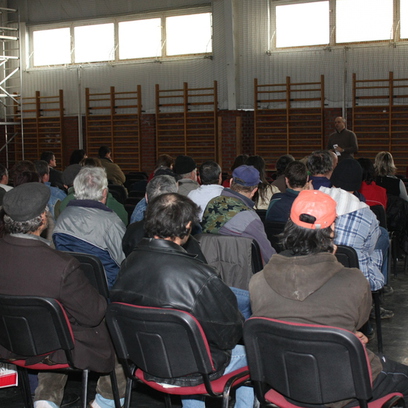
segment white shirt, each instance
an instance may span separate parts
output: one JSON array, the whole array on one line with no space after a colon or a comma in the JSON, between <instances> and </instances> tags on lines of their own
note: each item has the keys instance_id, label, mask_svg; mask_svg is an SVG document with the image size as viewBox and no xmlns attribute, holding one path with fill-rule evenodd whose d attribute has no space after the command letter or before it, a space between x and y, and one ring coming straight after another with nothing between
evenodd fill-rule
<instances>
[{"instance_id":1,"label":"white shirt","mask_svg":"<svg viewBox=\"0 0 408 408\"><path fill-rule=\"evenodd\" d=\"M189 198L200 207L200 214L199 212L200 223L202 220L203 214L209 201L215 197L220 196L224 188L223 186L214 184L209 185L202 185L198 188L193 190L188 193L188 198Z\"/></svg>"}]
</instances>

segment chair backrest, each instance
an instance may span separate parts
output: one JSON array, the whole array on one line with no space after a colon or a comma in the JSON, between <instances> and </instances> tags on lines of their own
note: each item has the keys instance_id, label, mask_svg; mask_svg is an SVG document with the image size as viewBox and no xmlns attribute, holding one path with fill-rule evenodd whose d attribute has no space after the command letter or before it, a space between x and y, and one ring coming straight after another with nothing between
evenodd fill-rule
<instances>
[{"instance_id":1,"label":"chair backrest","mask_svg":"<svg viewBox=\"0 0 408 408\"><path fill-rule=\"evenodd\" d=\"M351 268L359 268L359 263L358 256L354 248L348 246L342 245L338 245L337 248L335 255L337 259L344 267Z\"/></svg>"},{"instance_id":2,"label":"chair backrest","mask_svg":"<svg viewBox=\"0 0 408 408\"><path fill-rule=\"evenodd\" d=\"M387 219L386 212L384 208L381 204L377 204L379 205L374 205L370 206L370 209L373 211L377 218L379 222L379 225L384 228L387 229Z\"/></svg>"},{"instance_id":3,"label":"chair backrest","mask_svg":"<svg viewBox=\"0 0 408 408\"><path fill-rule=\"evenodd\" d=\"M265 231L269 241L270 241L272 246L278 253L282 251L283 249L281 245L280 244L280 240L277 236L282 233L284 230L286 223L280 222L276 222L266 221L265 224Z\"/></svg>"},{"instance_id":4,"label":"chair backrest","mask_svg":"<svg viewBox=\"0 0 408 408\"><path fill-rule=\"evenodd\" d=\"M126 202L127 194L125 188L121 185L113 184L109 184L108 187L109 191L115 199L119 202L124 205Z\"/></svg>"},{"instance_id":5,"label":"chair backrest","mask_svg":"<svg viewBox=\"0 0 408 408\"><path fill-rule=\"evenodd\" d=\"M97 256L83 253L75 252L66 252L68 253L76 258L81 264L81 269L94 287L98 290L99 293L107 299L109 298L109 292L107 280L105 272L104 267L101 261Z\"/></svg>"},{"instance_id":6,"label":"chair backrest","mask_svg":"<svg viewBox=\"0 0 408 408\"><path fill-rule=\"evenodd\" d=\"M326 404L331 402L354 398L361 400L369 399L372 394L370 377L371 373L365 350L359 339L352 333L346 330L325 326L305 325L280 321L275 319L261 318L249 318L244 324L244 338L251 378L254 383L258 399L263 400L264 388L265 384L284 396L301 404Z\"/></svg>"},{"instance_id":7,"label":"chair backrest","mask_svg":"<svg viewBox=\"0 0 408 408\"><path fill-rule=\"evenodd\" d=\"M132 365L153 376L161 378L167 378L182 377L194 373L208 374L214 371L209 347L204 333L198 321L189 313L174 309L137 306L120 303L113 303L108 306L106 321L119 359L122 363L128 376L132 375Z\"/></svg>"},{"instance_id":8,"label":"chair backrest","mask_svg":"<svg viewBox=\"0 0 408 408\"><path fill-rule=\"evenodd\" d=\"M200 242L201 250L209 265L213 266L218 272L220 277L228 286L246 290L249 288L249 281L254 273L258 272L263 268L263 264L260 249L256 240L250 238L203 233L194 236Z\"/></svg>"},{"instance_id":9,"label":"chair backrest","mask_svg":"<svg viewBox=\"0 0 408 408\"><path fill-rule=\"evenodd\" d=\"M26 358L41 355L45 355L54 351L61 349L65 351L70 364L72 364L72 358L70 350L74 348L74 340L70 324L63 308L57 300L43 297L25 296L16 296L0 295L0 343L3 347L19 356Z\"/></svg>"}]
</instances>

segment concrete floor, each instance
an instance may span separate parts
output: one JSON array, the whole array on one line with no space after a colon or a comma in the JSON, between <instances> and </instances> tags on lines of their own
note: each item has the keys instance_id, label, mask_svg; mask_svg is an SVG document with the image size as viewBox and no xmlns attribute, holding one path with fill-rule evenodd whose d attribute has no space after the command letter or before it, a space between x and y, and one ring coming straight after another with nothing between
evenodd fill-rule
<instances>
[{"instance_id":1,"label":"concrete floor","mask_svg":"<svg viewBox=\"0 0 408 408\"><path fill-rule=\"evenodd\" d=\"M408 328L408 272L404 274L403 270L403 262L399 262L398 267L398 276L392 276L390 284L394 289L394 293L383 298L383 307L393 310L395 314L393 318L386 320L382 320L383 340L383 344L384 354L389 358L408 365L408 338L407 334ZM164 407L164 402L160 394L139 383L134 389L132 396L131 408L160 408ZM16 386L10 388L0 389L0 408L24 408L20 391ZM73 392L80 393L80 379L73 377L68 381L67 392ZM207 406L213 408L217 408L221 407L220 400L208 399ZM89 386L89 398L92 399L95 391L95 380L91 379ZM368 348L376 352L377 346L376 337L369 342ZM173 402L173 407L177 408L181 406L177 396ZM71 408L81 408L80 401L76 404L71 406Z\"/></svg>"}]
</instances>

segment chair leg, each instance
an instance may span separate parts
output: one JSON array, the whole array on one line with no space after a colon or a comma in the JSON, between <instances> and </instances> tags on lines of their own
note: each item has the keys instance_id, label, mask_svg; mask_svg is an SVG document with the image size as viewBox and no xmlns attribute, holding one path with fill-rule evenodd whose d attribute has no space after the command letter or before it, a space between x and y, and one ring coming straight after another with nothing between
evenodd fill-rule
<instances>
[{"instance_id":1,"label":"chair leg","mask_svg":"<svg viewBox=\"0 0 408 408\"><path fill-rule=\"evenodd\" d=\"M24 402L25 407L28 408L33 408L33 402L31 394L30 385L29 383L28 372L25 368L17 366L17 372L18 370L19 383L21 387L22 395Z\"/></svg>"},{"instance_id":2,"label":"chair leg","mask_svg":"<svg viewBox=\"0 0 408 408\"><path fill-rule=\"evenodd\" d=\"M115 407L116 408L121 408L120 401L119 391L118 388L116 374L114 369L110 374L110 378L112 387L112 392L114 397Z\"/></svg>"},{"instance_id":3,"label":"chair leg","mask_svg":"<svg viewBox=\"0 0 408 408\"><path fill-rule=\"evenodd\" d=\"M383 355L383 349L382 332L381 321L380 300L380 292L378 291L374 291L376 292L372 292L373 302L374 300L375 319L376 323L377 339L377 344L378 352Z\"/></svg>"},{"instance_id":4,"label":"chair leg","mask_svg":"<svg viewBox=\"0 0 408 408\"><path fill-rule=\"evenodd\" d=\"M88 386L88 384L89 370L83 370L82 379L82 406L83 408L87 408Z\"/></svg>"},{"instance_id":5,"label":"chair leg","mask_svg":"<svg viewBox=\"0 0 408 408\"><path fill-rule=\"evenodd\" d=\"M168 408L172 408L171 400L171 396L169 394L165 394L164 396L165 400L165 407Z\"/></svg>"},{"instance_id":6,"label":"chair leg","mask_svg":"<svg viewBox=\"0 0 408 408\"><path fill-rule=\"evenodd\" d=\"M127 378L126 391L125 397L125 401L124 408L130 408L130 404L131 398L132 388L133 382L131 378Z\"/></svg>"}]
</instances>

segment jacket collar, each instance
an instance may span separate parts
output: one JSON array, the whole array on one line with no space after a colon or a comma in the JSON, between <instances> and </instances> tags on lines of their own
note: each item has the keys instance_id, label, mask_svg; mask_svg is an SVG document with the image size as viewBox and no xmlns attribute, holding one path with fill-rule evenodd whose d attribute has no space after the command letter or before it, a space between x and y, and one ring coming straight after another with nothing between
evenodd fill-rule
<instances>
[{"instance_id":1,"label":"jacket collar","mask_svg":"<svg viewBox=\"0 0 408 408\"><path fill-rule=\"evenodd\" d=\"M190 254L182 247L175 243L174 242L162 239L148 238L143 238L141 242L138 244L136 248L142 250L154 250L161 251L188 256L194 258L196 257L196 255Z\"/></svg>"},{"instance_id":2,"label":"jacket collar","mask_svg":"<svg viewBox=\"0 0 408 408\"><path fill-rule=\"evenodd\" d=\"M70 206L82 207L91 208L95 208L103 210L109 212L114 212L104 204L98 201L94 200L77 200L75 199L70 201L67 205L67 207Z\"/></svg>"}]
</instances>

